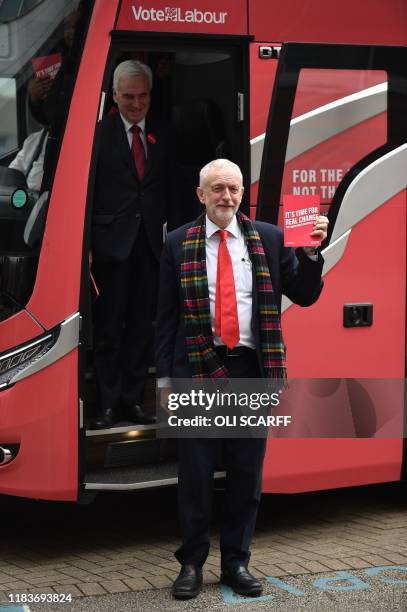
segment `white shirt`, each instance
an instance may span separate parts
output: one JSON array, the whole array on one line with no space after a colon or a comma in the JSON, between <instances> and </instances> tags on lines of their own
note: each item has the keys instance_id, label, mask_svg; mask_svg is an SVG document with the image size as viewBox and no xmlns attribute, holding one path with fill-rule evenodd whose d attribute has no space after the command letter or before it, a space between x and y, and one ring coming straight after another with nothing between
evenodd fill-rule
<instances>
[{"instance_id":1,"label":"white shirt","mask_svg":"<svg viewBox=\"0 0 407 612\"><path fill-rule=\"evenodd\" d=\"M243 233L234 215L229 225L225 228L228 232L226 243L232 262L235 286L238 315L240 338L237 346L244 346L254 349L255 345L252 329L252 294L253 288L252 265ZM215 345L225 344L215 333L215 310L216 288L217 266L218 252L220 237L217 233L220 228L216 225L206 216L206 260L212 330L214 334L214 341Z\"/></svg>"},{"instance_id":2,"label":"white shirt","mask_svg":"<svg viewBox=\"0 0 407 612\"><path fill-rule=\"evenodd\" d=\"M28 189L40 192L44 169L44 159L47 137L44 138L44 142L38 158L32 163L33 158L36 153L44 130L40 130L29 135L25 140L21 149L14 160L9 164L9 168L15 169L20 171L25 175ZM30 167L31 162L32 166L27 176L27 171Z\"/></svg>"},{"instance_id":3,"label":"white shirt","mask_svg":"<svg viewBox=\"0 0 407 612\"><path fill-rule=\"evenodd\" d=\"M141 128L140 136L145 152L146 160L147 158L147 152L148 154L146 137L145 130L145 126L146 120L144 117L140 122L136 124ZM121 118L125 127L126 133L130 148L132 147L133 133L130 129L135 125L127 121L121 113L120 114Z\"/></svg>"}]
</instances>

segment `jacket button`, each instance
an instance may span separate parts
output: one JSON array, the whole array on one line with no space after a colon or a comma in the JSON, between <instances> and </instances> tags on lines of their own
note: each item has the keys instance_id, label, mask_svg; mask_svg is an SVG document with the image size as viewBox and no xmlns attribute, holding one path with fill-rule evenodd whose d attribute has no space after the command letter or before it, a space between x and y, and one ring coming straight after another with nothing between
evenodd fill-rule
<instances>
[{"instance_id":1,"label":"jacket button","mask_svg":"<svg viewBox=\"0 0 407 612\"><path fill-rule=\"evenodd\" d=\"M144 196L144 192L142 190L140 193L141 196Z\"/></svg>"},{"instance_id":2,"label":"jacket button","mask_svg":"<svg viewBox=\"0 0 407 612\"><path fill-rule=\"evenodd\" d=\"M138 219L142 216L141 215L140 213L136 213L135 218Z\"/></svg>"}]
</instances>

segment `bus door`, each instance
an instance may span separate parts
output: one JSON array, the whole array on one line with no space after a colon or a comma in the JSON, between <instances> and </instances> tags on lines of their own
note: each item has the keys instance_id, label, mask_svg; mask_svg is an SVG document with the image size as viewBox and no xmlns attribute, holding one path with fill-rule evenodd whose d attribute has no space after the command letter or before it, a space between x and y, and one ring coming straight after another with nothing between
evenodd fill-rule
<instances>
[{"instance_id":1,"label":"bus door","mask_svg":"<svg viewBox=\"0 0 407 612\"><path fill-rule=\"evenodd\" d=\"M322 250L324 258L324 289L318 302L309 309L303 309L285 300L282 306L282 321L290 380L294 379L282 402L294 421L287 439L270 439L264 473L264 491L289 492L396 480L400 479L403 459L403 422L405 359L406 267L407 102L407 48L400 47L360 46L290 43L282 47L270 110L262 160L256 218L283 226L283 195L317 195L320 199L321 209L330 219L328 239Z\"/></svg>"},{"instance_id":2,"label":"bus door","mask_svg":"<svg viewBox=\"0 0 407 612\"><path fill-rule=\"evenodd\" d=\"M248 73L249 40L247 36L219 37L214 38L204 35L178 35L149 32L115 31L112 35L111 47L105 70L100 117L116 111L112 96L113 71L120 62L130 59L142 61L151 67L153 74L152 98L149 113L170 125L173 136L173 156L169 189L171 202L170 213L164 233L194 219L201 213L202 207L196 195L200 168L215 158L224 157L232 159L242 168L249 183L249 138L248 113L245 108ZM149 482L173 482L176 475L175 452L172 446L156 439L154 425L133 425L124 419L112 428L99 430L87 429L85 489L138 488L146 481L146 465L150 465ZM88 424L98 409L96 392L90 376L85 397L85 417ZM151 412L155 412L155 386L153 354L151 360L151 378L147 386L144 407ZM105 470L112 467L123 467L126 474L126 485L119 469ZM98 141L96 136L94 148L94 164L97 164ZM249 208L247 199L243 206Z\"/></svg>"},{"instance_id":3,"label":"bus door","mask_svg":"<svg viewBox=\"0 0 407 612\"><path fill-rule=\"evenodd\" d=\"M175 159L173 189L177 201L175 215L170 221L170 229L195 218L202 211L195 193L200 168L209 161L217 157L231 158L248 172L248 124L245 106L248 75L248 36L225 36L213 38L203 35L179 35L176 39L171 33L156 35L149 33L116 31L112 38L112 46L107 73L105 113L111 111L111 75L116 65L124 59L141 59L153 69L153 86L150 113L170 123L173 129L173 146Z\"/></svg>"}]
</instances>

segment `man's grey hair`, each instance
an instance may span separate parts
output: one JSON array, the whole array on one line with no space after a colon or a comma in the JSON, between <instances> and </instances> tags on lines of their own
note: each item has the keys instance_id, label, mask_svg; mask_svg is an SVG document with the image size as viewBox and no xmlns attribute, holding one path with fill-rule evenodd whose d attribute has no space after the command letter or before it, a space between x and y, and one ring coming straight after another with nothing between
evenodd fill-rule
<instances>
[{"instance_id":1,"label":"man's grey hair","mask_svg":"<svg viewBox=\"0 0 407 612\"><path fill-rule=\"evenodd\" d=\"M227 170L235 172L239 177L242 184L243 184L243 178L242 173L238 165L231 161L227 159L216 159L206 164L201 170L199 175L200 181L199 186L203 187L207 180L210 173L215 170Z\"/></svg>"},{"instance_id":2,"label":"man's grey hair","mask_svg":"<svg viewBox=\"0 0 407 612\"><path fill-rule=\"evenodd\" d=\"M113 89L117 91L117 89L120 78L125 77L129 78L142 76L147 78L149 89L151 90L153 81L152 72L149 66L137 60L127 60L120 63L116 68L113 75Z\"/></svg>"}]
</instances>

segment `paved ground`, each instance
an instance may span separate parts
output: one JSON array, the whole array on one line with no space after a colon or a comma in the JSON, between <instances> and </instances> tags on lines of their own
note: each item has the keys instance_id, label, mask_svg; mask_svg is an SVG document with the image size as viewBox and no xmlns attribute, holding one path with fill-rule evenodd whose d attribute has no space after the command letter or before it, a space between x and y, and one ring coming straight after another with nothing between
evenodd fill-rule
<instances>
[{"instance_id":1,"label":"paved ground","mask_svg":"<svg viewBox=\"0 0 407 612\"><path fill-rule=\"evenodd\" d=\"M285 577L281 584L275 584L268 580L264 580L264 595L259 598L244 598L235 596L226 588L220 588L216 585L207 585L204 590L196 599L183 602L172 599L169 589L155 589L136 592L129 592L111 595L77 598L70 604L30 604L29 608L31 612L52 612L59 610L66 612L195 612L228 612L235 610L242 612L355 612L405 612L407 605L407 585L393 582L404 578L394 571L378 577L369 577L365 575L366 570L352 571L352 581L332 579L334 573L313 575L309 574L293 577ZM382 582L387 579L394 583Z\"/></svg>"},{"instance_id":2,"label":"paved ground","mask_svg":"<svg viewBox=\"0 0 407 612\"><path fill-rule=\"evenodd\" d=\"M402 610L407 608L407 491L397 484L288 496L265 496L262 501L251 564L252 572L264 580L266 600L237 601L227 589L221 591L218 585L219 567L216 533L223 493L216 492L213 545L205 570L206 594L194 602L173 604L168 589L179 568L172 554L178 543L175 488L134 494L100 495L90 507L0 498L0 508L3 528L0 545L0 603L10 603L10 594L27 593L70 593L74 602L57 608L66 610L99 609L141 610L202 609L208 606L220 611L239 604L238 610L273 609L289 610L306 608L311 596L316 602L315 610L346 609L337 607L336 599L345 597L351 608L358 597L366 607L358 605L358 610ZM54 610L57 606L41 606L30 602L30 610ZM375 592L380 594L376 608L369 601ZM316 587L315 580L329 579ZM385 570L374 570L384 566L392 568Z\"/></svg>"}]
</instances>

